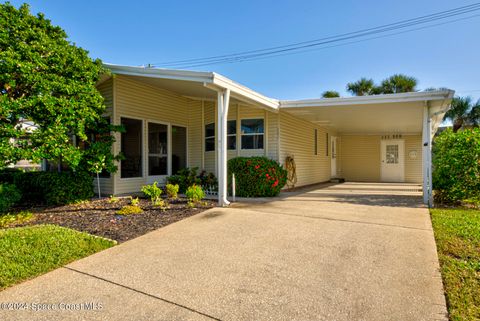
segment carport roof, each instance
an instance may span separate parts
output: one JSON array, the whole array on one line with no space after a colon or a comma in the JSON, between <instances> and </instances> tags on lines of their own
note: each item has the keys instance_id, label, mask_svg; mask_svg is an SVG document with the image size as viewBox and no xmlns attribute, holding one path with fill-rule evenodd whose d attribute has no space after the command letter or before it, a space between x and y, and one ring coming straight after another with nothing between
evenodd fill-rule
<instances>
[{"instance_id":1,"label":"carport roof","mask_svg":"<svg viewBox=\"0 0 480 321\"><path fill-rule=\"evenodd\" d=\"M228 78L213 72L206 72L116 65L112 64L104 64L112 73L136 78L143 82L176 92L184 96L201 99L216 99L218 90L229 89L233 99L275 111L281 109L298 117L320 125L331 126L337 129L341 133L349 134L410 133L422 133L423 108L428 105L432 122L432 135L436 131L449 107L454 91L446 90L363 96L297 100L280 100L268 97L257 92Z\"/></svg>"}]
</instances>

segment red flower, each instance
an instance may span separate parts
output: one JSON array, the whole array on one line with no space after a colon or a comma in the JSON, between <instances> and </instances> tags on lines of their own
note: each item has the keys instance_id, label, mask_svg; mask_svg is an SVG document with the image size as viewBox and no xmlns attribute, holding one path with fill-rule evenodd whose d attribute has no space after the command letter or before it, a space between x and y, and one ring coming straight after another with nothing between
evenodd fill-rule
<instances>
[{"instance_id":1,"label":"red flower","mask_svg":"<svg viewBox=\"0 0 480 321\"><path fill-rule=\"evenodd\" d=\"M260 167L260 165L256 165L255 168L255 169L259 169Z\"/></svg>"},{"instance_id":2,"label":"red flower","mask_svg":"<svg viewBox=\"0 0 480 321\"><path fill-rule=\"evenodd\" d=\"M279 182L278 179L277 179L272 186L272 187L276 187L277 186Z\"/></svg>"}]
</instances>

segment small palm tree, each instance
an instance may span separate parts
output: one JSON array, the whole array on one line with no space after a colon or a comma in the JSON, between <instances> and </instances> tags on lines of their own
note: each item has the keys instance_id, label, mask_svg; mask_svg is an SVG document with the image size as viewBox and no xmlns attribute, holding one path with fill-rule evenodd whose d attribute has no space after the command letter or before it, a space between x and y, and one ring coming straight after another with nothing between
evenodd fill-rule
<instances>
[{"instance_id":1,"label":"small palm tree","mask_svg":"<svg viewBox=\"0 0 480 321\"><path fill-rule=\"evenodd\" d=\"M357 81L352 83L348 83L346 87L349 92L356 96L360 96L369 95L371 94L374 87L375 87L373 79L361 78L361 79Z\"/></svg>"},{"instance_id":2,"label":"small palm tree","mask_svg":"<svg viewBox=\"0 0 480 321\"><path fill-rule=\"evenodd\" d=\"M454 97L451 103L451 107L444 116L444 120L448 120L452 121L453 125L453 131L456 132L461 128L465 126L479 126L480 122L480 99L475 104L471 97Z\"/></svg>"},{"instance_id":3,"label":"small palm tree","mask_svg":"<svg viewBox=\"0 0 480 321\"><path fill-rule=\"evenodd\" d=\"M382 81L381 85L380 85L382 93L386 94L399 93L411 92L416 91L416 87L418 82L416 78L408 76L401 74L395 74L386 79Z\"/></svg>"},{"instance_id":4,"label":"small palm tree","mask_svg":"<svg viewBox=\"0 0 480 321\"><path fill-rule=\"evenodd\" d=\"M339 92L331 90L327 91L326 91L322 93L322 97L325 98L335 98L340 97L340 96Z\"/></svg>"}]
</instances>

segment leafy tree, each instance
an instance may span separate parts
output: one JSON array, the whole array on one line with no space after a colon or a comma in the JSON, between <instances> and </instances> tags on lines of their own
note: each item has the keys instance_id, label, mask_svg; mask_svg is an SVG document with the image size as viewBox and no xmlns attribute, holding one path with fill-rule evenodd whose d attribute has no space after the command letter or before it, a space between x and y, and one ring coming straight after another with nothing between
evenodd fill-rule
<instances>
[{"instance_id":1,"label":"leafy tree","mask_svg":"<svg viewBox=\"0 0 480 321\"><path fill-rule=\"evenodd\" d=\"M38 161L42 159L59 160L74 169L80 169L88 164L92 167L94 158L101 159L102 167L112 171L116 170L111 153L112 138L98 140L94 143L89 143L88 133L109 133L113 128L102 118L105 108L103 99L96 88L96 84L102 74L108 72L103 68L100 60L93 60L88 56L88 52L68 40L65 32L59 27L53 25L42 13L35 16L30 13L28 4L24 4L17 9L8 2L0 5L0 168L24 159ZM26 120L34 122L36 130L30 130L21 125ZM72 137L76 137L77 142L86 147L81 148L72 144Z\"/></svg>"},{"instance_id":2,"label":"leafy tree","mask_svg":"<svg viewBox=\"0 0 480 321\"><path fill-rule=\"evenodd\" d=\"M335 98L340 97L340 95L337 91L329 90L331 91L326 91L322 93L322 97L325 98Z\"/></svg>"},{"instance_id":3,"label":"leafy tree","mask_svg":"<svg viewBox=\"0 0 480 321\"><path fill-rule=\"evenodd\" d=\"M372 90L376 87L375 86L373 79L361 78L361 79L355 82L349 83L347 85L347 90L351 93L356 96L361 96L368 95L372 94Z\"/></svg>"},{"instance_id":4,"label":"leafy tree","mask_svg":"<svg viewBox=\"0 0 480 321\"><path fill-rule=\"evenodd\" d=\"M480 122L480 100L474 103L471 97L454 97L451 103L451 107L445 115L444 120L451 120L453 124L453 131L456 132L461 128L465 126L478 126Z\"/></svg>"},{"instance_id":5,"label":"leafy tree","mask_svg":"<svg viewBox=\"0 0 480 321\"><path fill-rule=\"evenodd\" d=\"M416 87L418 82L416 78L408 76L401 74L395 74L384 80L382 82L379 89L383 94L387 94L400 93L411 92L416 91Z\"/></svg>"}]
</instances>

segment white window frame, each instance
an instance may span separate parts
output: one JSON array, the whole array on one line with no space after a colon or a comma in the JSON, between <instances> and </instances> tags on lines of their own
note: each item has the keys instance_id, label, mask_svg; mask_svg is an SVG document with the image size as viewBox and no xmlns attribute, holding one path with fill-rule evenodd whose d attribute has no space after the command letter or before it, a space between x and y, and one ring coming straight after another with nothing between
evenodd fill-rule
<instances>
[{"instance_id":1,"label":"white window frame","mask_svg":"<svg viewBox=\"0 0 480 321\"><path fill-rule=\"evenodd\" d=\"M216 143L216 138L215 140L216 134L215 122L212 122L210 123L205 124L203 129L204 133L204 152L215 152L216 148L215 149ZM206 142L208 138L209 139L212 139L213 137L214 142L214 146L213 150L206 150L207 146ZM212 136L206 136L206 127L210 125L213 125L214 131L214 135Z\"/></svg>"},{"instance_id":2,"label":"white window frame","mask_svg":"<svg viewBox=\"0 0 480 321\"><path fill-rule=\"evenodd\" d=\"M237 129L237 119L229 119L231 120L227 120L227 143L228 141L228 137L235 137L235 147L234 149L228 148L228 144L227 146L227 150L236 151L238 147L237 136L238 127ZM233 121L235 122L235 134L228 134L228 122L230 122Z\"/></svg>"},{"instance_id":3,"label":"white window frame","mask_svg":"<svg viewBox=\"0 0 480 321\"><path fill-rule=\"evenodd\" d=\"M242 118L240 121L240 138L241 150L264 150L265 148L266 141L265 140L265 117L253 117L255 118L250 117L248 118ZM263 128L264 132L262 133L243 133L242 130L242 121L245 120L262 120L263 122ZM262 135L263 137L263 148L255 148L249 149L243 148L242 137L245 136L256 136L258 135Z\"/></svg>"},{"instance_id":4,"label":"white window frame","mask_svg":"<svg viewBox=\"0 0 480 321\"><path fill-rule=\"evenodd\" d=\"M132 116L128 115L120 115L118 116L119 124L122 125L122 118L127 118L141 121L141 136L142 140L141 147L141 153L142 157L141 166L141 176L133 177L122 177L121 172L121 161L118 162L118 168L119 178L122 180L137 180L145 178L145 124L145 120L142 118ZM120 152L122 152L122 143L121 138L122 140L121 133L120 132Z\"/></svg>"}]
</instances>

